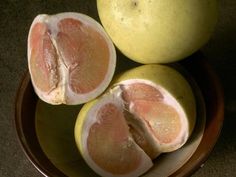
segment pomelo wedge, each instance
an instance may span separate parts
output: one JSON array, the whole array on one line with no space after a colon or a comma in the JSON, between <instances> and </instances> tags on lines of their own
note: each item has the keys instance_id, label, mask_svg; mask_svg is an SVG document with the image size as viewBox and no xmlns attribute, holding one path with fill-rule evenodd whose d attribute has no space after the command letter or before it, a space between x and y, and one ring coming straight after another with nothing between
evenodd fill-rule
<instances>
[{"instance_id":1,"label":"pomelo wedge","mask_svg":"<svg viewBox=\"0 0 236 177\"><path fill-rule=\"evenodd\" d=\"M101 176L140 176L152 167L152 159L155 159L160 153L173 151L180 148L185 144L192 132L195 124L196 114L196 105L194 96L191 87L183 76L171 67L155 64L157 65L144 65L125 72L116 78L113 85L106 94L84 105L79 114L75 126L75 137L76 143L83 157L90 167Z\"/></svg>"},{"instance_id":2,"label":"pomelo wedge","mask_svg":"<svg viewBox=\"0 0 236 177\"><path fill-rule=\"evenodd\" d=\"M113 76L116 63L116 53L113 44L100 24L89 16L78 13L59 13L61 14L51 15L41 14L36 17L31 25L28 37L28 64L32 82L37 95L44 101L51 104L80 104L95 98L105 90L109 84Z\"/></svg>"}]
</instances>

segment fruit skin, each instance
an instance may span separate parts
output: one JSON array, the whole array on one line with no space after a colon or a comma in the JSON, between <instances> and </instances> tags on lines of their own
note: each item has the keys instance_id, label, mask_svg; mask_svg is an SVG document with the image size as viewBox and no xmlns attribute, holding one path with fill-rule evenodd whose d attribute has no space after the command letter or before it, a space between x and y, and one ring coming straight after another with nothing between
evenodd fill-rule
<instances>
[{"instance_id":1,"label":"fruit skin","mask_svg":"<svg viewBox=\"0 0 236 177\"><path fill-rule=\"evenodd\" d=\"M95 105L98 100L98 98L97 98L93 100L85 104L84 104L77 117L77 119L75 125L74 131L75 139L76 144L82 156L84 157L82 141L82 134L83 134L82 132L85 120L88 112L93 105Z\"/></svg>"},{"instance_id":2,"label":"fruit skin","mask_svg":"<svg viewBox=\"0 0 236 177\"><path fill-rule=\"evenodd\" d=\"M218 9L217 4L217 0L155 0L114 0L110 1L104 0L97 0L97 6L100 19L105 29L121 52L131 59L137 62L146 64L151 63L167 63L176 61L184 58L192 54L204 45L209 39L215 27L217 20L217 13Z\"/></svg>"},{"instance_id":3,"label":"fruit skin","mask_svg":"<svg viewBox=\"0 0 236 177\"><path fill-rule=\"evenodd\" d=\"M183 108L185 113L186 113L189 122L189 128L188 132L189 136L190 136L194 128L194 127L196 120L196 103L194 95L191 87L185 78L176 70L171 67L165 65L155 64L150 64L146 65L143 65L129 70L121 74L113 79L112 83L119 83L119 82L131 79L144 79L149 80L158 85L159 85L167 90L171 95L175 97L178 102Z\"/></svg>"}]
</instances>

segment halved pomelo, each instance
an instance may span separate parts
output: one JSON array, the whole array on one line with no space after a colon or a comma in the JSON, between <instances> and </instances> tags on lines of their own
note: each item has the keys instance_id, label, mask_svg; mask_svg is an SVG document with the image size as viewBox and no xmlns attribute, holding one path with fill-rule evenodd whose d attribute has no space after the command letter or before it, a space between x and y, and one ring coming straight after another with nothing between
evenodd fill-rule
<instances>
[{"instance_id":1,"label":"halved pomelo","mask_svg":"<svg viewBox=\"0 0 236 177\"><path fill-rule=\"evenodd\" d=\"M100 95L108 86L113 76L116 63L116 53L112 42L100 24L90 17L86 15L77 13L62 13L54 15L45 15L47 14L38 15L34 20L30 28L28 39L28 64L32 82L37 95L44 101L51 104L78 104L86 102Z\"/></svg>"},{"instance_id":2,"label":"halved pomelo","mask_svg":"<svg viewBox=\"0 0 236 177\"><path fill-rule=\"evenodd\" d=\"M75 140L80 151L85 160L93 170L102 176L138 176L146 172L152 165L152 159L155 159L160 153L173 151L179 148L185 144L192 132L195 124L196 114L196 105L194 96L191 87L183 76L175 70L167 66L159 65L144 65L125 72L116 78L113 85L106 94L84 105L78 116L75 127Z\"/></svg>"}]
</instances>

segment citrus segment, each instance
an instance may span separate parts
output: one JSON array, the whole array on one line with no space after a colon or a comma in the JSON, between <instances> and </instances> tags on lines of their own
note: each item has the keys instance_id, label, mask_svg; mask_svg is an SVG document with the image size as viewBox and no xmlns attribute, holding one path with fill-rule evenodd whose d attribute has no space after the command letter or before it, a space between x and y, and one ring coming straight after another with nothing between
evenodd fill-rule
<instances>
[{"instance_id":1,"label":"citrus segment","mask_svg":"<svg viewBox=\"0 0 236 177\"><path fill-rule=\"evenodd\" d=\"M45 92L49 92L56 87L58 82L58 78L57 67L58 65L56 57L56 51L54 47L50 38L50 32L47 28L45 24L41 23L36 23L32 30L32 36L30 40L32 45L31 57L30 64L32 68L32 77L36 84L38 88Z\"/></svg>"},{"instance_id":2,"label":"citrus segment","mask_svg":"<svg viewBox=\"0 0 236 177\"><path fill-rule=\"evenodd\" d=\"M124 92L123 90L122 95L125 101L129 102L139 100L160 101L159 100L163 99L163 95L155 88L147 84L141 83L136 83L134 84L130 84L126 87L123 86ZM122 88L122 85L121 86Z\"/></svg>"},{"instance_id":3,"label":"citrus segment","mask_svg":"<svg viewBox=\"0 0 236 177\"><path fill-rule=\"evenodd\" d=\"M105 32L101 25L93 19L83 14L75 13L62 13L54 15L47 15L43 14L36 17L33 22L30 29L28 39L28 63L33 85L38 96L44 101L51 104L80 104L88 101L100 95L108 86L114 74L116 62L116 54L114 46L112 42Z\"/></svg>"},{"instance_id":4,"label":"citrus segment","mask_svg":"<svg viewBox=\"0 0 236 177\"><path fill-rule=\"evenodd\" d=\"M176 139L180 132L181 126L180 118L179 115L176 110L172 106L165 104L161 102L140 101L139 101L136 101L134 105L133 111L137 114L138 117L142 118L153 133L160 143L170 143Z\"/></svg>"},{"instance_id":5,"label":"citrus segment","mask_svg":"<svg viewBox=\"0 0 236 177\"><path fill-rule=\"evenodd\" d=\"M88 141L88 149L89 153L94 161L102 168L107 171L114 174L125 174L130 172L136 169L140 164L141 158L140 154L136 152L134 141L131 140L129 136L129 130L128 126L125 121L125 119L122 113L114 104L108 103L101 108L98 112L97 117L98 121L92 125L89 132Z\"/></svg>"},{"instance_id":6,"label":"citrus segment","mask_svg":"<svg viewBox=\"0 0 236 177\"><path fill-rule=\"evenodd\" d=\"M161 152L156 147L156 145L149 133L146 129L147 129L144 123L140 119L136 118L135 117L135 116L130 113L129 112L129 116L126 110L126 115L125 115L127 123L129 126L129 131L132 136L133 139L138 146L143 149L143 150L151 159L155 159L158 155L159 156Z\"/></svg>"},{"instance_id":7,"label":"citrus segment","mask_svg":"<svg viewBox=\"0 0 236 177\"><path fill-rule=\"evenodd\" d=\"M164 97L158 89L147 84L141 83L136 83L134 84L130 84L123 90L122 94L124 99L128 104L132 106L132 112L137 116L143 119L147 125L148 128L153 132L160 143L169 143L173 141L177 136L180 132L181 125L180 118L178 113L173 106L164 103Z\"/></svg>"},{"instance_id":8,"label":"citrus segment","mask_svg":"<svg viewBox=\"0 0 236 177\"><path fill-rule=\"evenodd\" d=\"M78 20L69 18L61 20L58 24L59 31L57 38L58 49L60 52L62 59L69 71L70 76L69 85L73 92L80 93L86 93L91 91L95 89L104 79L106 74L108 70L109 62L109 50L108 45L104 38L95 30L87 25L83 24Z\"/></svg>"}]
</instances>

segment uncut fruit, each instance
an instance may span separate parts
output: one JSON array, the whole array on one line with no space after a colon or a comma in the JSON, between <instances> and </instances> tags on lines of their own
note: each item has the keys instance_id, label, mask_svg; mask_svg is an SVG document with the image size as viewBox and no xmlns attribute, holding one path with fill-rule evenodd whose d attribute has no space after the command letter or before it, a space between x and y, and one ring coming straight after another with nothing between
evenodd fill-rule
<instances>
[{"instance_id":1,"label":"uncut fruit","mask_svg":"<svg viewBox=\"0 0 236 177\"><path fill-rule=\"evenodd\" d=\"M98 13L101 21L105 29L115 44L120 50L124 54L129 58L137 62L146 64L155 63L168 63L180 60L194 53L208 41L214 30L217 20L217 15L218 11L217 4L218 0L114 0L110 1L104 0L97 0Z\"/></svg>"},{"instance_id":2,"label":"uncut fruit","mask_svg":"<svg viewBox=\"0 0 236 177\"><path fill-rule=\"evenodd\" d=\"M115 49L111 41L100 24L90 17L86 15L78 13L59 13L61 14L51 15L42 14L37 16L32 23L28 37L28 65L33 86L38 96L44 101L51 104L68 104L70 105L83 103L95 98L103 92L107 87L112 79L116 63L116 56Z\"/></svg>"},{"instance_id":3,"label":"uncut fruit","mask_svg":"<svg viewBox=\"0 0 236 177\"><path fill-rule=\"evenodd\" d=\"M75 137L76 143L82 155L89 166L100 175L105 177L110 176L121 176L134 177L139 176L146 172L151 168L153 164L152 160L158 157L158 155L164 152L170 152L180 148L186 143L192 132L195 124L196 114L196 105L194 96L191 87L183 76L178 72L170 67L156 64L154 65L144 65L127 71L117 77L114 81L113 86L102 96L84 105L79 114L75 126Z\"/></svg>"}]
</instances>

